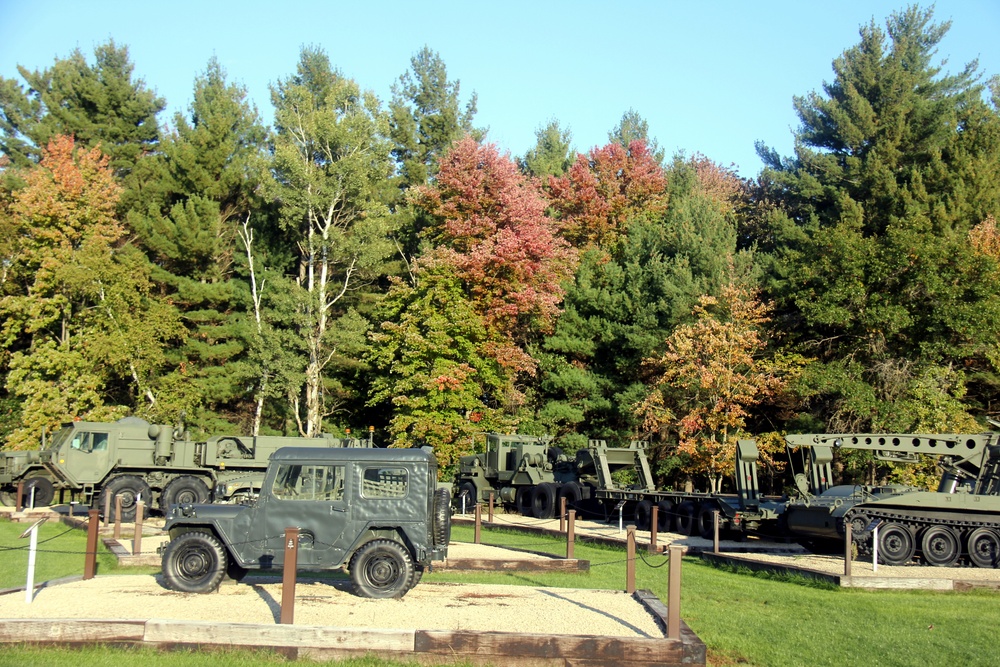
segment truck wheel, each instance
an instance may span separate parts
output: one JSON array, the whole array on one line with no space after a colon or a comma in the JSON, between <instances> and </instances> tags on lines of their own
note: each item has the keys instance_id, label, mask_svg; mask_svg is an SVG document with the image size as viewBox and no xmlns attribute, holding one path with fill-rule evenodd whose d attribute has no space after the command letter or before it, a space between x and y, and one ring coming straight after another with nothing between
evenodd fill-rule
<instances>
[{"instance_id":1,"label":"truck wheel","mask_svg":"<svg viewBox=\"0 0 1000 667\"><path fill-rule=\"evenodd\" d=\"M123 475L112 479L105 485L99 497L99 509L103 510L106 498L110 498L108 521L115 521L115 495L121 496L121 521L126 522L134 522L136 514L136 505L140 497L148 508L152 493L149 485L140 477L133 475Z\"/></svg>"},{"instance_id":2,"label":"truck wheel","mask_svg":"<svg viewBox=\"0 0 1000 667\"><path fill-rule=\"evenodd\" d=\"M226 551L214 536L206 532L196 531L184 533L170 541L164 551L162 559L162 572L165 584L171 590L190 593L208 593L217 589L226 571L227 555Z\"/></svg>"},{"instance_id":3,"label":"truck wheel","mask_svg":"<svg viewBox=\"0 0 1000 667\"><path fill-rule=\"evenodd\" d=\"M183 475L173 478L164 488L160 497L160 508L164 514L168 513L171 505L188 504L207 504L210 494L208 487L200 478L190 475Z\"/></svg>"},{"instance_id":4,"label":"truck wheel","mask_svg":"<svg viewBox=\"0 0 1000 667\"><path fill-rule=\"evenodd\" d=\"M351 561L350 573L356 594L362 597L375 598L400 598L407 592L414 575L414 567L409 553L404 546L394 540L374 540L365 544L356 552Z\"/></svg>"},{"instance_id":5,"label":"truck wheel","mask_svg":"<svg viewBox=\"0 0 1000 667\"><path fill-rule=\"evenodd\" d=\"M695 527L695 506L693 502L686 501L676 507L675 516L675 520L677 531L680 535L688 536L692 535Z\"/></svg>"},{"instance_id":6,"label":"truck wheel","mask_svg":"<svg viewBox=\"0 0 1000 667\"><path fill-rule=\"evenodd\" d=\"M16 489L9 489L5 488L0 491L0 504L12 508L16 506Z\"/></svg>"},{"instance_id":7,"label":"truck wheel","mask_svg":"<svg viewBox=\"0 0 1000 667\"><path fill-rule=\"evenodd\" d=\"M519 487L516 492L515 497L515 503L517 510L521 515L529 518L534 516L532 501L532 487Z\"/></svg>"},{"instance_id":8,"label":"truck wheel","mask_svg":"<svg viewBox=\"0 0 1000 667\"><path fill-rule=\"evenodd\" d=\"M474 513L475 507L478 501L478 493L475 485L471 482L464 482L459 486L458 505L459 509L463 507L463 497L464 499L464 507L465 513Z\"/></svg>"},{"instance_id":9,"label":"truck wheel","mask_svg":"<svg viewBox=\"0 0 1000 667\"><path fill-rule=\"evenodd\" d=\"M532 492L531 499L533 513L536 518L543 519L549 519L553 518L555 511L556 488L554 484L548 482L544 482L537 485Z\"/></svg>"},{"instance_id":10,"label":"truck wheel","mask_svg":"<svg viewBox=\"0 0 1000 667\"><path fill-rule=\"evenodd\" d=\"M436 546L446 546L450 543L451 525L451 514L450 499L448 490L444 488L439 488L434 493L433 539Z\"/></svg>"},{"instance_id":11,"label":"truck wheel","mask_svg":"<svg viewBox=\"0 0 1000 667\"><path fill-rule=\"evenodd\" d=\"M42 477L32 477L25 480L23 487L23 494L22 503L23 507L27 508L32 498L32 491L34 491L34 507L41 507L49 506L54 498L55 491L52 483L48 478Z\"/></svg>"},{"instance_id":12,"label":"truck wheel","mask_svg":"<svg viewBox=\"0 0 1000 667\"><path fill-rule=\"evenodd\" d=\"M652 502L646 499L637 502L634 511L634 517L636 529L641 530L649 530L651 525L651 518Z\"/></svg>"},{"instance_id":13,"label":"truck wheel","mask_svg":"<svg viewBox=\"0 0 1000 667\"><path fill-rule=\"evenodd\" d=\"M580 486L577 482L568 482L561 485L558 490L558 498L566 498L566 502L567 510L573 509L579 511L579 507L582 497L582 490Z\"/></svg>"},{"instance_id":14,"label":"truck wheel","mask_svg":"<svg viewBox=\"0 0 1000 667\"><path fill-rule=\"evenodd\" d=\"M710 504L702 504L699 509L697 517L697 529L700 536L705 539L714 539L714 518L713 513L718 509Z\"/></svg>"},{"instance_id":15,"label":"truck wheel","mask_svg":"<svg viewBox=\"0 0 1000 667\"><path fill-rule=\"evenodd\" d=\"M666 533L671 532L674 526L674 506L672 501L664 499L657 502L658 514L658 524L657 528L659 532Z\"/></svg>"}]
</instances>

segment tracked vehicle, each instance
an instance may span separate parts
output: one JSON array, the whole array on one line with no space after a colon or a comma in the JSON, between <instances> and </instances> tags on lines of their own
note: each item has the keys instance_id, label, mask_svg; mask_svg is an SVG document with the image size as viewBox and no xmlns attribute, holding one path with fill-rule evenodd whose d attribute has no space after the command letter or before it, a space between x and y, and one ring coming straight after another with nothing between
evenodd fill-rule
<instances>
[{"instance_id":1,"label":"tracked vehicle","mask_svg":"<svg viewBox=\"0 0 1000 667\"><path fill-rule=\"evenodd\" d=\"M977 434L813 434L785 436L800 498L786 503L783 520L788 531L797 537L843 541L848 523L860 554L873 554L874 528L878 527L878 562L895 566L916 561L935 566L972 565L989 568L1000 567L1000 443L996 432ZM879 460L914 463L919 455L937 456L943 473L936 491L896 485L874 486L830 486L833 451L842 448L874 451Z\"/></svg>"}]
</instances>

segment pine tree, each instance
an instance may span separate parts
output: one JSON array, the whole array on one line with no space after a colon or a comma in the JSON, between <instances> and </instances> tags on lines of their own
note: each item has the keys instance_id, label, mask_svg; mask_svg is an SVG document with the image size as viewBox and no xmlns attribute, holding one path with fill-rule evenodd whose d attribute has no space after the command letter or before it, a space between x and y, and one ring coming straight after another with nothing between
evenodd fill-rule
<instances>
[{"instance_id":1,"label":"pine tree","mask_svg":"<svg viewBox=\"0 0 1000 667\"><path fill-rule=\"evenodd\" d=\"M557 120L553 120L536 130L536 144L534 148L528 150L523 158L519 162L519 166L524 173L547 181L547 177L552 176L559 177L565 174L572 163L573 152L571 146L572 135L568 129L562 129Z\"/></svg>"}]
</instances>

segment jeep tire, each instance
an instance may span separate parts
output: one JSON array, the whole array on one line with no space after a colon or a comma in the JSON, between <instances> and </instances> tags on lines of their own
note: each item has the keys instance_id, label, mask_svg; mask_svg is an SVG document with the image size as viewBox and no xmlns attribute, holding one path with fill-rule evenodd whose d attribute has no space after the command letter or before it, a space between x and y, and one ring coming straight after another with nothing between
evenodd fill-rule
<instances>
[{"instance_id":1,"label":"jeep tire","mask_svg":"<svg viewBox=\"0 0 1000 667\"><path fill-rule=\"evenodd\" d=\"M162 572L165 584L171 590L192 593L208 593L217 589L226 573L228 557L227 552L214 535L199 530L182 534L170 541L164 551L162 559Z\"/></svg>"},{"instance_id":2,"label":"jeep tire","mask_svg":"<svg viewBox=\"0 0 1000 667\"><path fill-rule=\"evenodd\" d=\"M364 544L351 558L350 573L355 592L358 596L372 598L401 598L414 582L414 566L408 550L401 544L393 540L379 539Z\"/></svg>"}]
</instances>

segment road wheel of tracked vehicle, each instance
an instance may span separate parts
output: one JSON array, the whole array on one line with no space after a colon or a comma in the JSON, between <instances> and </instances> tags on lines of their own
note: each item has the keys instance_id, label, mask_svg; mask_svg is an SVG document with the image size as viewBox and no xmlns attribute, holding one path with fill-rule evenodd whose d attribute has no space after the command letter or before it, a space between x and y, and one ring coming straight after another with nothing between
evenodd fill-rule
<instances>
[{"instance_id":1,"label":"road wheel of tracked vehicle","mask_svg":"<svg viewBox=\"0 0 1000 667\"><path fill-rule=\"evenodd\" d=\"M986 568L995 568L1000 566L1000 534L993 530L985 527L980 527L971 532L967 542L969 558L972 563L979 567Z\"/></svg>"},{"instance_id":2,"label":"road wheel of tracked vehicle","mask_svg":"<svg viewBox=\"0 0 1000 667\"><path fill-rule=\"evenodd\" d=\"M444 488L435 489L434 496L433 537L435 546L445 547L450 543L451 527L451 516L450 495L448 489Z\"/></svg>"},{"instance_id":3,"label":"road wheel of tracked vehicle","mask_svg":"<svg viewBox=\"0 0 1000 667\"><path fill-rule=\"evenodd\" d=\"M879 530L879 561L886 565L903 565L908 563L912 560L915 550L915 544L913 535L907 527L896 523L888 523Z\"/></svg>"},{"instance_id":4,"label":"road wheel of tracked vehicle","mask_svg":"<svg viewBox=\"0 0 1000 667\"><path fill-rule=\"evenodd\" d=\"M474 513L476 505L478 501L478 494L475 484L467 481L462 483L459 487L458 503L457 505L461 510L464 506L464 513Z\"/></svg>"},{"instance_id":5,"label":"road wheel of tracked vehicle","mask_svg":"<svg viewBox=\"0 0 1000 667\"><path fill-rule=\"evenodd\" d=\"M696 518L696 507L694 502L686 501L675 507L675 522L678 534L689 536L693 534L695 528Z\"/></svg>"},{"instance_id":6,"label":"road wheel of tracked vehicle","mask_svg":"<svg viewBox=\"0 0 1000 667\"><path fill-rule=\"evenodd\" d=\"M121 521L126 522L134 522L136 515L136 505L140 497L148 508L151 497L151 490L148 484L138 476L130 475L123 475L112 479L104 487L99 498L99 509L103 511L106 498L110 498L108 521L115 521L115 496L121 496Z\"/></svg>"},{"instance_id":7,"label":"road wheel of tracked vehicle","mask_svg":"<svg viewBox=\"0 0 1000 667\"><path fill-rule=\"evenodd\" d=\"M523 516L530 518L534 516L532 501L532 491L533 487L519 487L516 492L515 497L515 503L517 511Z\"/></svg>"},{"instance_id":8,"label":"road wheel of tracked vehicle","mask_svg":"<svg viewBox=\"0 0 1000 667\"><path fill-rule=\"evenodd\" d=\"M718 508L711 504L704 504L700 506L697 517L697 531L700 537L707 539L714 539L714 528L715 524L714 513Z\"/></svg>"},{"instance_id":9,"label":"road wheel of tracked vehicle","mask_svg":"<svg viewBox=\"0 0 1000 667\"><path fill-rule=\"evenodd\" d=\"M414 567L409 553L404 546L394 540L375 540L365 544L356 552L351 561L350 573L356 594L362 597L375 598L400 598L407 592L414 576Z\"/></svg>"},{"instance_id":10,"label":"road wheel of tracked vehicle","mask_svg":"<svg viewBox=\"0 0 1000 667\"><path fill-rule=\"evenodd\" d=\"M554 484L547 482L543 482L534 487L532 492L531 499L533 514L536 518L543 519L552 519L555 513L556 488Z\"/></svg>"},{"instance_id":11,"label":"road wheel of tracked vehicle","mask_svg":"<svg viewBox=\"0 0 1000 667\"><path fill-rule=\"evenodd\" d=\"M214 536L205 532L197 531L184 533L171 540L164 551L162 559L162 571L165 584L172 590L191 593L208 593L217 589L226 571L228 557L224 548Z\"/></svg>"},{"instance_id":12,"label":"road wheel of tracked vehicle","mask_svg":"<svg viewBox=\"0 0 1000 667\"><path fill-rule=\"evenodd\" d=\"M49 506L54 499L55 491L53 484L48 478L42 477L30 477L24 481L23 487L22 506L28 508L32 502L32 493L34 493L34 497L33 501L34 507L42 507Z\"/></svg>"},{"instance_id":13,"label":"road wheel of tracked vehicle","mask_svg":"<svg viewBox=\"0 0 1000 667\"><path fill-rule=\"evenodd\" d=\"M173 478L164 488L160 497L160 508L164 514L168 513L171 505L190 504L203 504L208 502L210 495L209 487L199 478L188 474Z\"/></svg>"},{"instance_id":14,"label":"road wheel of tracked vehicle","mask_svg":"<svg viewBox=\"0 0 1000 667\"><path fill-rule=\"evenodd\" d=\"M580 509L580 505L582 498L582 490L580 486L577 482L568 482L561 485L558 489L558 499L565 498L567 511L571 510L575 510L579 513Z\"/></svg>"},{"instance_id":15,"label":"road wheel of tracked vehicle","mask_svg":"<svg viewBox=\"0 0 1000 667\"><path fill-rule=\"evenodd\" d=\"M930 565L942 567L950 567L956 564L959 558L961 551L959 538L953 529L943 526L932 526L924 529L921 541L921 550L924 560Z\"/></svg>"},{"instance_id":16,"label":"road wheel of tracked vehicle","mask_svg":"<svg viewBox=\"0 0 1000 667\"><path fill-rule=\"evenodd\" d=\"M672 501L664 499L657 503L658 512L657 529L659 532L666 533L671 531L674 526L674 505Z\"/></svg>"},{"instance_id":17,"label":"road wheel of tracked vehicle","mask_svg":"<svg viewBox=\"0 0 1000 667\"><path fill-rule=\"evenodd\" d=\"M649 530L651 526L652 502L648 500L641 500L636 505L634 509L634 518L636 529L641 530Z\"/></svg>"}]
</instances>

